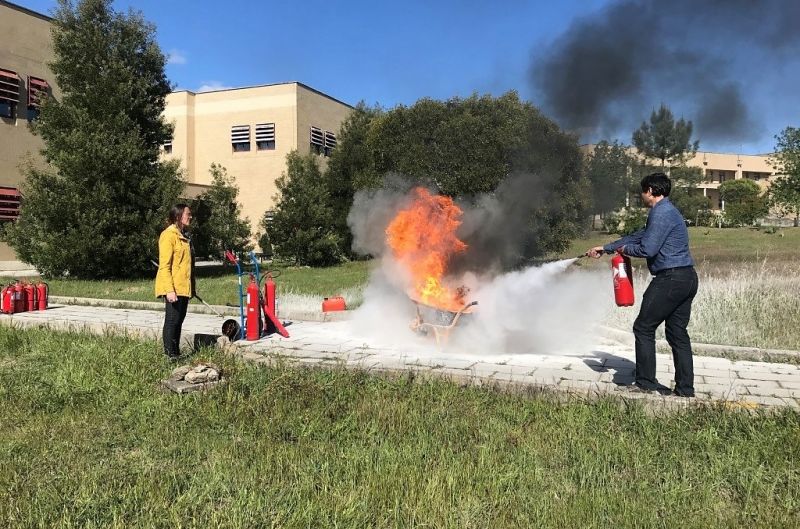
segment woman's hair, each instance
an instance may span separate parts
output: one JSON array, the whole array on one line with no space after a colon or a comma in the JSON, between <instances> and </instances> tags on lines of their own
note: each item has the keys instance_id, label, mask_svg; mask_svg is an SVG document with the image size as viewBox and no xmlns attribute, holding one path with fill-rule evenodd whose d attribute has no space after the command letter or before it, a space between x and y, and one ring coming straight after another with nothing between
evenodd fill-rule
<instances>
[{"instance_id":1,"label":"woman's hair","mask_svg":"<svg viewBox=\"0 0 800 529\"><path fill-rule=\"evenodd\" d=\"M180 203L173 206L169 211L167 218L167 225L176 224L179 222L182 216L185 209L189 207L188 204Z\"/></svg>"}]
</instances>

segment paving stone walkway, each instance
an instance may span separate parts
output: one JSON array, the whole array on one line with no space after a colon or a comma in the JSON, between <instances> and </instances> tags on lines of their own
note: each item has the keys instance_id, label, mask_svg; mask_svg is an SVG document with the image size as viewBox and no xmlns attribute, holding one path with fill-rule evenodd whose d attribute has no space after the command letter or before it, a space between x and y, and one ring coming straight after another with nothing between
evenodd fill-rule
<instances>
[{"instance_id":1,"label":"paving stone walkway","mask_svg":"<svg viewBox=\"0 0 800 529\"><path fill-rule=\"evenodd\" d=\"M399 343L368 336L349 321L325 322L294 321L289 327L290 339L275 335L254 342L238 341L233 344L232 350L246 360L261 363L285 362L311 366L340 366L376 372L412 371L419 375L442 377L466 384L488 384L518 388L543 387L591 397L610 394L633 398L641 398L675 407L690 405L694 402L722 401L731 406L744 408L785 407L800 408L800 366L788 364L731 360L713 357L695 356L695 366L697 399L681 399L677 397L633 393L625 386L633 381L634 355L632 345L601 337L587 350L540 354L488 354L474 355L453 351L442 352L429 341L409 335L409 341ZM123 331L146 337L160 337L164 312L158 311L71 305L56 305L45 311L0 316L0 324L26 327L42 325L58 329L74 328L100 333L110 330ZM185 321L183 339L190 344L201 338L212 339L220 333L222 318L210 315L190 313ZM669 384L674 377L671 356L658 354L658 377L662 383Z\"/></svg>"}]
</instances>

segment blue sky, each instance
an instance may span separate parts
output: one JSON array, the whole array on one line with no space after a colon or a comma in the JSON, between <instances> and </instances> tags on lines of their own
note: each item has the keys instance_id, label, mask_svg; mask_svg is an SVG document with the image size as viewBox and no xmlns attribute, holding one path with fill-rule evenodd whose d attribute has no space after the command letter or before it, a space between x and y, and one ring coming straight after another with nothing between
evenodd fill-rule
<instances>
[{"instance_id":1,"label":"blue sky","mask_svg":"<svg viewBox=\"0 0 800 529\"><path fill-rule=\"evenodd\" d=\"M481 2L474 0L408 1L404 2L320 1L287 2L231 0L223 2L176 0L115 0L116 10L138 9L157 27L157 39L170 60L166 72L176 88L196 91L298 80L352 105L361 100L386 107L412 103L422 97L444 98L469 95L474 92L498 95L512 88L536 105L539 97L529 78L532 58L546 50L573 22L603 9L612 0L586 0ZM790 109L769 109L769 98L763 97L763 86L757 96L768 123L758 139L747 143L712 145L717 151L768 152L774 145L773 135L789 124L800 125L797 99L773 104ZM12 0L23 6L47 14L56 6L56 0ZM620 139L630 142L630 133L619 132ZM649 111L632 119L638 123L649 115Z\"/></svg>"}]
</instances>

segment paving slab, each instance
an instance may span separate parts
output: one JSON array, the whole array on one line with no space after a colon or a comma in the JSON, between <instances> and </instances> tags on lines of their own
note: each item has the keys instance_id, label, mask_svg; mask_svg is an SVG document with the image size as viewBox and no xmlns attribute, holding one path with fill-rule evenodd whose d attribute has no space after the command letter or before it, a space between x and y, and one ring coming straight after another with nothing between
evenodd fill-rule
<instances>
[{"instance_id":1,"label":"paving slab","mask_svg":"<svg viewBox=\"0 0 800 529\"><path fill-rule=\"evenodd\" d=\"M391 372L412 372L425 376L442 377L470 385L502 384L516 388L548 388L595 396L608 394L663 403L680 407L693 402L721 401L744 408L759 407L785 407L800 408L800 367L791 364L733 360L695 355L697 400L630 393L624 386L632 382L635 356L632 346L598 336L592 348L547 353L486 354L439 348L431 341L409 333L406 339L370 335L349 321L295 321L288 328L291 337L270 336L254 342L236 341L232 349L244 360L269 365L279 362L318 367L344 366L378 373ZM98 333L121 332L149 338L160 338L163 324L163 311L62 304L53 306L46 311L0 316L0 325L82 330ZM197 336L217 336L223 319L215 315L190 313L184 323L182 343L193 345ZM671 354L657 354L658 378L665 385L671 384L674 371Z\"/></svg>"}]
</instances>

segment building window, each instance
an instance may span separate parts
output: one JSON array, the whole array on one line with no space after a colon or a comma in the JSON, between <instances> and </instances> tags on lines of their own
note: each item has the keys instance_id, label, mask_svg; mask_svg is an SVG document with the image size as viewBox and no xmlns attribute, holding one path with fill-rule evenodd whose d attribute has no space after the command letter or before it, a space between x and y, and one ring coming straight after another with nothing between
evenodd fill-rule
<instances>
[{"instance_id":1,"label":"building window","mask_svg":"<svg viewBox=\"0 0 800 529\"><path fill-rule=\"evenodd\" d=\"M255 125L255 133L257 150L275 150L275 123L263 123Z\"/></svg>"},{"instance_id":2,"label":"building window","mask_svg":"<svg viewBox=\"0 0 800 529\"><path fill-rule=\"evenodd\" d=\"M48 95L49 85L45 80L28 75L28 119L33 120L38 117L41 104Z\"/></svg>"},{"instance_id":3,"label":"building window","mask_svg":"<svg viewBox=\"0 0 800 529\"><path fill-rule=\"evenodd\" d=\"M165 154L171 154L173 150L172 139L169 140L163 144L163 150Z\"/></svg>"},{"instance_id":4,"label":"building window","mask_svg":"<svg viewBox=\"0 0 800 529\"><path fill-rule=\"evenodd\" d=\"M317 127L311 126L310 131L310 144L311 152L318 154L322 154L324 149L324 135L322 130Z\"/></svg>"},{"instance_id":5,"label":"building window","mask_svg":"<svg viewBox=\"0 0 800 529\"><path fill-rule=\"evenodd\" d=\"M0 222L15 221L19 216L21 197L21 195L17 188L0 186Z\"/></svg>"},{"instance_id":6,"label":"building window","mask_svg":"<svg viewBox=\"0 0 800 529\"><path fill-rule=\"evenodd\" d=\"M324 156L330 156L332 152L336 147L336 137L334 133L329 131L325 131L324 136Z\"/></svg>"},{"instance_id":7,"label":"building window","mask_svg":"<svg viewBox=\"0 0 800 529\"><path fill-rule=\"evenodd\" d=\"M14 119L16 107L19 103L20 91L19 85L20 81L19 77L15 72L8 70L0 69L0 117L10 118Z\"/></svg>"},{"instance_id":8,"label":"building window","mask_svg":"<svg viewBox=\"0 0 800 529\"><path fill-rule=\"evenodd\" d=\"M250 125L237 125L231 127L231 140L233 152L245 152L250 151Z\"/></svg>"}]
</instances>

